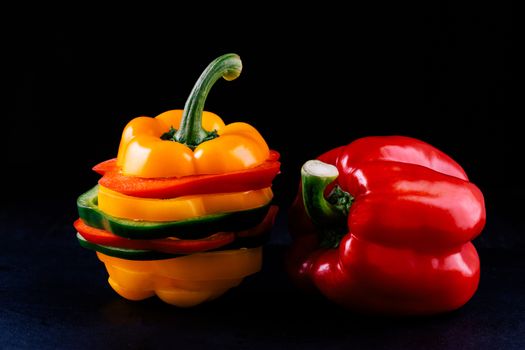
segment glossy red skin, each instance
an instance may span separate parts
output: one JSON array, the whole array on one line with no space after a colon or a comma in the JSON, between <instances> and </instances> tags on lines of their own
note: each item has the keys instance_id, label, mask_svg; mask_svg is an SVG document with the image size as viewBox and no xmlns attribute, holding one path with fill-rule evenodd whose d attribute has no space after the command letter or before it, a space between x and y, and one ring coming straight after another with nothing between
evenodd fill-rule
<instances>
[{"instance_id":1,"label":"glossy red skin","mask_svg":"<svg viewBox=\"0 0 525 350\"><path fill-rule=\"evenodd\" d=\"M120 193L135 197L152 198L172 198L189 195L216 193L237 192L260 189L270 187L274 178L280 171L279 153L271 150L269 159L259 166L241 171L220 174L187 176L178 178L142 178L134 176L128 176L121 174L116 164L116 159L111 159L96 165L92 170L104 176L99 180L99 184Z\"/></svg>"},{"instance_id":2,"label":"glossy red skin","mask_svg":"<svg viewBox=\"0 0 525 350\"><path fill-rule=\"evenodd\" d=\"M483 229L486 219L483 195L477 187L471 183L462 168L447 155L428 144L410 137L390 136L362 138L321 155L318 159L336 166L340 174L336 183L355 197L348 216L349 231L342 239L337 249L319 249L318 233L305 212L300 191L290 210L290 226L293 242L287 258L287 268L293 280L301 287L319 291L331 300L343 306L360 312L408 315L434 314L454 310L465 304L477 290L480 276L479 256L471 242Z\"/></svg>"}]
</instances>

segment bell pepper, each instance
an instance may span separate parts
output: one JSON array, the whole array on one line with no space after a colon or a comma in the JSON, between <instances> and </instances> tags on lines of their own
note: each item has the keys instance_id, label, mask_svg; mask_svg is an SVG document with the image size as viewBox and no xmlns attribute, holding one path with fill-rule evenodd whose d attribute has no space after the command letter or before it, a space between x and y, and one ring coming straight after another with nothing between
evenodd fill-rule
<instances>
[{"instance_id":1,"label":"bell pepper","mask_svg":"<svg viewBox=\"0 0 525 350\"><path fill-rule=\"evenodd\" d=\"M477 289L480 276L480 262L475 248L471 241L480 234L485 225L486 217L483 193L470 181L461 166L446 154L421 140L399 136L365 137L322 154L317 160L307 162L302 166L300 190L290 210L290 232L294 240L286 259L288 272L296 285L311 291L318 290L330 300L344 307L360 312L410 315L433 314L454 310L467 303Z\"/></svg>"},{"instance_id":2,"label":"bell pepper","mask_svg":"<svg viewBox=\"0 0 525 350\"><path fill-rule=\"evenodd\" d=\"M201 239L180 239L171 237L160 239L130 239L118 236L108 231L90 226L81 219L77 219L74 223L75 228L84 240L95 245L100 245L127 249L144 250L149 250L167 253L175 255L188 254L220 249L231 249L234 242L241 247L253 246L253 244L260 243L260 240L255 238L265 238L266 233L270 231L278 210L276 206L272 206L263 220L254 227L246 230L233 232L218 232ZM97 250L97 246L91 246Z\"/></svg>"},{"instance_id":3,"label":"bell pepper","mask_svg":"<svg viewBox=\"0 0 525 350\"><path fill-rule=\"evenodd\" d=\"M171 259L160 260L138 261L113 257L97 252L98 258L104 263L109 274L108 282L117 293L128 300L142 300L157 295L160 299L169 304L181 307L191 307L217 298L233 287L238 286L246 276L256 273L261 269L262 261L262 247L199 253Z\"/></svg>"},{"instance_id":4,"label":"bell pepper","mask_svg":"<svg viewBox=\"0 0 525 350\"><path fill-rule=\"evenodd\" d=\"M150 239L144 240L128 239L115 235L108 231L91 227L84 223L81 219L77 219L74 223L74 227L82 237L87 241L94 244L128 249L147 250L151 250L174 254L188 254L210 250L219 248L228 244L235 240L235 232L219 232L202 239L194 240L166 238L162 239Z\"/></svg>"},{"instance_id":5,"label":"bell pepper","mask_svg":"<svg viewBox=\"0 0 525 350\"><path fill-rule=\"evenodd\" d=\"M214 60L202 74L193 89L183 110L171 110L163 113L154 118L138 117L130 121L123 131L116 161L123 174L148 178L179 177L191 175L218 174L240 171L262 165L269 157L270 151L264 139L254 127L246 123L240 122L225 125L221 118L211 112L203 111L204 102L212 86L221 76L228 80L232 80L238 77L242 69L241 61L236 54L226 54Z\"/></svg>"},{"instance_id":6,"label":"bell pepper","mask_svg":"<svg viewBox=\"0 0 525 350\"><path fill-rule=\"evenodd\" d=\"M102 186L123 194L135 197L154 198L171 198L188 195L218 193L237 192L260 189L270 187L273 180L280 170L279 153L274 150L270 150L269 158L263 163L255 167L233 172L217 174L198 175L182 177L154 178L146 178L134 176L127 176L121 173L115 158L103 162L96 165L92 170L104 176L97 182Z\"/></svg>"},{"instance_id":7,"label":"bell pepper","mask_svg":"<svg viewBox=\"0 0 525 350\"><path fill-rule=\"evenodd\" d=\"M226 125L216 114L204 111L204 102L213 84L221 77L231 81L239 76L242 66L240 59L236 54L228 54L215 59L204 71L193 88L183 110L171 110L154 117L139 117L130 121L123 130L117 157L98 164L92 169L102 175L99 184L78 198L77 203L80 218L74 222L79 245L95 251L109 273L109 283L116 292L129 300L139 300L155 295L168 303L179 306L192 306L217 297L241 282L244 277L259 271L262 260L261 248L273 224L278 207L271 205L273 197L271 186L273 178L280 172L279 153L270 149L258 131L248 124L239 122Z\"/></svg>"},{"instance_id":8,"label":"bell pepper","mask_svg":"<svg viewBox=\"0 0 525 350\"><path fill-rule=\"evenodd\" d=\"M257 208L266 205L272 200L273 196L271 188L241 192L184 196L171 199L160 199L138 198L125 195L119 193L100 186L98 192L98 205L101 210L109 215L121 218L136 220L157 221L161 222L168 221L184 220L216 213L232 212L237 211Z\"/></svg>"},{"instance_id":9,"label":"bell pepper","mask_svg":"<svg viewBox=\"0 0 525 350\"><path fill-rule=\"evenodd\" d=\"M122 237L133 239L154 239L168 237L174 237L182 239L193 239L204 238L217 231L240 231L253 227L262 221L270 209L270 205L266 205L252 209L243 210L239 211L218 213L182 220L163 222L123 219L109 215L98 208L98 192L99 184L77 198L77 207L80 218L88 225L94 228L103 229Z\"/></svg>"}]
</instances>

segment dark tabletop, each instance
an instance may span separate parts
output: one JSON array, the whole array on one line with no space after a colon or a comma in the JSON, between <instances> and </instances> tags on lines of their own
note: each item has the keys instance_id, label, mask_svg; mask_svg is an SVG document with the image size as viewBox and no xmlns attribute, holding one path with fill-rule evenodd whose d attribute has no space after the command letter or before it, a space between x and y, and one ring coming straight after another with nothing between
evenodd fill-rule
<instances>
[{"instance_id":1,"label":"dark tabletop","mask_svg":"<svg viewBox=\"0 0 525 350\"><path fill-rule=\"evenodd\" d=\"M393 318L362 316L340 309L322 298L303 295L292 286L282 268L282 259L288 243L285 214L281 211L271 240L265 248L263 269L217 300L189 309L182 309L168 305L155 298L137 302L127 301L115 293L107 283L107 273L93 252L79 247L71 224L76 215L74 206L69 203L50 201L46 207L40 202L13 203L2 211L1 224L3 247L0 257L0 348L52 349L57 348L175 348L251 349L260 348L337 349L341 348L436 349L517 349L525 347L525 256L519 248L522 242L498 242L497 236L519 237L515 227L496 217L489 221L484 232L476 242L481 259L482 271L479 289L469 303L459 310L445 315L419 318Z\"/></svg>"}]
</instances>

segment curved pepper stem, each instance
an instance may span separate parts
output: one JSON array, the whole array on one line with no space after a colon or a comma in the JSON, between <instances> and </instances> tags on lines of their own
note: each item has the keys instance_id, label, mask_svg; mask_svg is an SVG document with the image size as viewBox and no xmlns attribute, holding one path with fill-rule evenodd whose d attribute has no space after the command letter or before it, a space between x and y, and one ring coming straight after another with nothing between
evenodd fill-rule
<instances>
[{"instance_id":1,"label":"curved pepper stem","mask_svg":"<svg viewBox=\"0 0 525 350\"><path fill-rule=\"evenodd\" d=\"M335 181L339 174L336 167L318 160L310 160L303 165L301 171L303 201L306 212L312 221L318 228L322 236L321 245L325 247L337 247L343 235L347 233L347 218L353 198L350 194L344 191L337 185L333 188L330 194L326 198L324 193L328 185Z\"/></svg>"},{"instance_id":2,"label":"curved pepper stem","mask_svg":"<svg viewBox=\"0 0 525 350\"><path fill-rule=\"evenodd\" d=\"M202 126L202 115L205 101L211 88L218 79L222 77L226 80L230 81L235 79L240 75L242 68L242 63L238 55L231 53L220 56L210 63L200 76L193 88L185 104L184 110L180 126L173 136L174 141L184 144L193 149L201 143L205 141L218 137L217 131L206 131Z\"/></svg>"}]
</instances>

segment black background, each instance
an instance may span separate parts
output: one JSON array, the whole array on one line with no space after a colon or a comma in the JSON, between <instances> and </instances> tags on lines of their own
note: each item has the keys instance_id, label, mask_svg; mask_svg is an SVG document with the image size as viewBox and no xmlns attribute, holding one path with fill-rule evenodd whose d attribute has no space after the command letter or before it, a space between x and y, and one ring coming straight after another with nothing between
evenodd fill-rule
<instances>
[{"instance_id":1,"label":"black background","mask_svg":"<svg viewBox=\"0 0 525 350\"><path fill-rule=\"evenodd\" d=\"M277 260L288 241L286 211L296 193L300 164L331 148L368 135L407 135L427 141L455 158L484 193L487 207L487 228L474 243L490 263L480 295L510 298L505 312L512 327L502 327L490 337L493 345L523 344L515 331L524 329L524 318L511 309L517 290L500 290L496 276L508 274L508 284L523 287L524 226L520 216L525 188L518 166L522 159L522 131L516 124L523 111L517 97L516 79L517 63L512 7L502 1L491 5L463 6L438 4L421 7L332 8L302 7L289 12L277 6L255 6L240 13L223 6L205 14L193 9L148 12L136 7L133 16L108 9L63 10L67 15L51 15L25 9L2 32L3 73L2 134L2 233L13 250L3 258L5 272L0 271L0 306L7 312L0 329L0 345L6 336L25 337L20 325L33 305L9 299L17 294L14 281L38 289L46 278L35 279L31 271L32 255L45 260L43 237L54 244L69 250L40 265L39 273L75 284L81 290L84 283L99 283L106 294L96 294L95 303L83 300L79 310L89 310L116 296L106 291L103 270L94 278L86 267L85 280L72 281L64 278L75 273L58 256L82 256L100 269L92 254L77 247L71 223L75 218L75 198L96 183L98 177L90 167L116 155L122 129L129 120L140 115L154 116L169 109L181 109L196 79L209 62L223 53L236 52L244 62L242 75L233 82L218 81L209 96L205 108L218 114L225 122L244 121L256 126L271 147L281 153L282 171L274 183L275 201L281 208L269 255ZM119 300L109 320L89 315L85 325L100 324L99 335L121 323L134 322L135 318L155 320L161 329L168 330L162 304L148 301L133 307ZM64 325L74 312L63 311L70 295L56 301L57 289L46 289L36 304L50 301L54 308L38 311L32 321ZM427 321L437 329L457 329L478 316L487 321L478 326L491 335L493 315L483 314L489 299L481 299L469 314ZM292 292L275 262L259 281L232 295L259 296L253 286L274 291L273 298ZM399 347L414 332L411 320L392 331ZM267 343L275 345L302 339L293 318L285 318L293 326L281 330L295 335ZM230 295L224 303L196 312L207 317L234 304ZM327 333L334 347L367 342L333 341L345 328L341 326ZM339 310L324 311L322 302L313 306L325 318L345 318ZM272 309L267 300L262 304L279 314L287 314L286 301L277 301ZM365 335L372 327L390 328L389 321L377 320L363 326ZM423 328L423 344L428 347L435 334ZM22 344L29 345L41 334L28 332ZM133 339L140 338L142 347L149 347L138 326ZM189 311L183 312L197 328L199 318ZM121 332L119 337L132 348L134 344ZM20 295L32 301L33 288ZM243 328L229 317L228 326ZM296 302L290 312L302 310L301 304ZM47 270L64 265L63 273ZM61 316L48 320L51 310ZM269 319L278 316L268 312L261 314ZM17 269L24 265L25 280ZM68 328L63 333L73 337L74 332ZM255 335L248 331L247 342Z\"/></svg>"}]
</instances>

